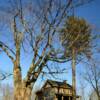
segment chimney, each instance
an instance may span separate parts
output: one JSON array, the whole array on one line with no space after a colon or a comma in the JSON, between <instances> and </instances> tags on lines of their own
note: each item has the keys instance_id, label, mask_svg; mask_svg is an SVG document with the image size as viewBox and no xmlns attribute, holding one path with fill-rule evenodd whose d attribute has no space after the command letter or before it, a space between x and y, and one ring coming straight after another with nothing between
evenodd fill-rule
<instances>
[{"instance_id":1,"label":"chimney","mask_svg":"<svg viewBox=\"0 0 100 100\"><path fill-rule=\"evenodd\" d=\"M62 82L66 84L67 82L67 80L65 80Z\"/></svg>"}]
</instances>

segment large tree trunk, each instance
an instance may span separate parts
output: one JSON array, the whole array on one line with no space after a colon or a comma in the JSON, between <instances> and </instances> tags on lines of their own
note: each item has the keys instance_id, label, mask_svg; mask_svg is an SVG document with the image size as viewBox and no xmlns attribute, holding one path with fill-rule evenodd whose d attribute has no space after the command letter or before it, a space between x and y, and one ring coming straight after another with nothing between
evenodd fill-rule
<instances>
[{"instance_id":1,"label":"large tree trunk","mask_svg":"<svg viewBox=\"0 0 100 100\"><path fill-rule=\"evenodd\" d=\"M22 82L21 69L19 65L17 59L14 63L13 75L14 81L14 100L22 100L21 95Z\"/></svg>"},{"instance_id":2,"label":"large tree trunk","mask_svg":"<svg viewBox=\"0 0 100 100\"><path fill-rule=\"evenodd\" d=\"M13 92L15 93L14 97L14 100L31 100L31 96L32 90L30 87L21 87L23 88L19 88ZM19 87L20 87L20 86L19 85Z\"/></svg>"},{"instance_id":3,"label":"large tree trunk","mask_svg":"<svg viewBox=\"0 0 100 100\"><path fill-rule=\"evenodd\" d=\"M32 88L32 86L30 85L26 86L26 84L21 81L20 80L20 75L18 78L18 74L17 72L17 77L16 77L13 79L17 81L13 83L15 83L14 86L14 100L31 100Z\"/></svg>"},{"instance_id":4,"label":"large tree trunk","mask_svg":"<svg viewBox=\"0 0 100 100\"><path fill-rule=\"evenodd\" d=\"M22 80L22 76L20 64L20 42L17 38L16 45L16 60L14 62L13 76L14 80L14 100L31 100L31 94L32 88L31 83L29 84L30 83L26 84L27 83Z\"/></svg>"},{"instance_id":5,"label":"large tree trunk","mask_svg":"<svg viewBox=\"0 0 100 100\"><path fill-rule=\"evenodd\" d=\"M13 71L14 75L13 73L14 81L14 100L31 100L31 97L32 87L29 83L27 86L25 81L24 83L22 80L21 70L20 66L19 66L17 61L15 61L14 66L14 73Z\"/></svg>"},{"instance_id":6,"label":"large tree trunk","mask_svg":"<svg viewBox=\"0 0 100 100\"><path fill-rule=\"evenodd\" d=\"M72 92L73 100L76 100L76 58L75 55L76 57L75 50L76 49L73 49L72 54Z\"/></svg>"},{"instance_id":7,"label":"large tree trunk","mask_svg":"<svg viewBox=\"0 0 100 100\"><path fill-rule=\"evenodd\" d=\"M31 100L32 93L32 89L31 85L25 86L24 84L21 92L22 96L22 100Z\"/></svg>"}]
</instances>

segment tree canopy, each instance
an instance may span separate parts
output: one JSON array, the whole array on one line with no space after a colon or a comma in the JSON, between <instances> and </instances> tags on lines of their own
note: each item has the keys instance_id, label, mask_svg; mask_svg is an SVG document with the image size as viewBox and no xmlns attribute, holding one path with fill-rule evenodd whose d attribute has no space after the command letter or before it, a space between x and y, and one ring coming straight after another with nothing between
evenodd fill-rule
<instances>
[{"instance_id":1,"label":"tree canopy","mask_svg":"<svg viewBox=\"0 0 100 100\"><path fill-rule=\"evenodd\" d=\"M67 56L71 56L72 52L72 49L75 49L76 55L78 57L84 54L89 57L91 53L90 49L91 47L92 34L90 33L92 33L92 29L90 25L89 25L85 19L80 18L72 16L70 16L66 21L63 28L61 29L60 34L60 38L62 45L65 49L65 55Z\"/></svg>"}]
</instances>

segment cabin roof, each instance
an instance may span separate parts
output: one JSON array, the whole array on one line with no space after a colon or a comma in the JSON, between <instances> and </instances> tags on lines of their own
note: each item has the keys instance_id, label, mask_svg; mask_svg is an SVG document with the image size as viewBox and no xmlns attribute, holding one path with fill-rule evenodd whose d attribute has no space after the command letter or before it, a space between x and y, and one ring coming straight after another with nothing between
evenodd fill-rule
<instances>
[{"instance_id":1,"label":"cabin roof","mask_svg":"<svg viewBox=\"0 0 100 100\"><path fill-rule=\"evenodd\" d=\"M50 80L47 80L44 86L43 86L44 88L47 83L51 85L51 87L66 88L71 88L73 87L64 81L62 82Z\"/></svg>"},{"instance_id":2,"label":"cabin roof","mask_svg":"<svg viewBox=\"0 0 100 100\"><path fill-rule=\"evenodd\" d=\"M72 89L72 86L66 82L64 80L63 82L51 80L47 80L40 90L37 91L36 94L43 92L47 85L48 83L52 89L54 87L58 88L71 89Z\"/></svg>"}]
</instances>

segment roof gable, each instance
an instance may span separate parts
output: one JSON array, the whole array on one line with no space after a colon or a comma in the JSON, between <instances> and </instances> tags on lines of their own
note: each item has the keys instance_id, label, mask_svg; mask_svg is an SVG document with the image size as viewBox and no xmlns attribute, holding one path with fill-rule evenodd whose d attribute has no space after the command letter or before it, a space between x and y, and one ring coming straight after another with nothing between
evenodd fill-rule
<instances>
[{"instance_id":1,"label":"roof gable","mask_svg":"<svg viewBox=\"0 0 100 100\"><path fill-rule=\"evenodd\" d=\"M73 87L65 82L60 82L51 80L47 80L43 87L41 88L46 88L52 86L50 87L54 87L65 88L71 88Z\"/></svg>"}]
</instances>

